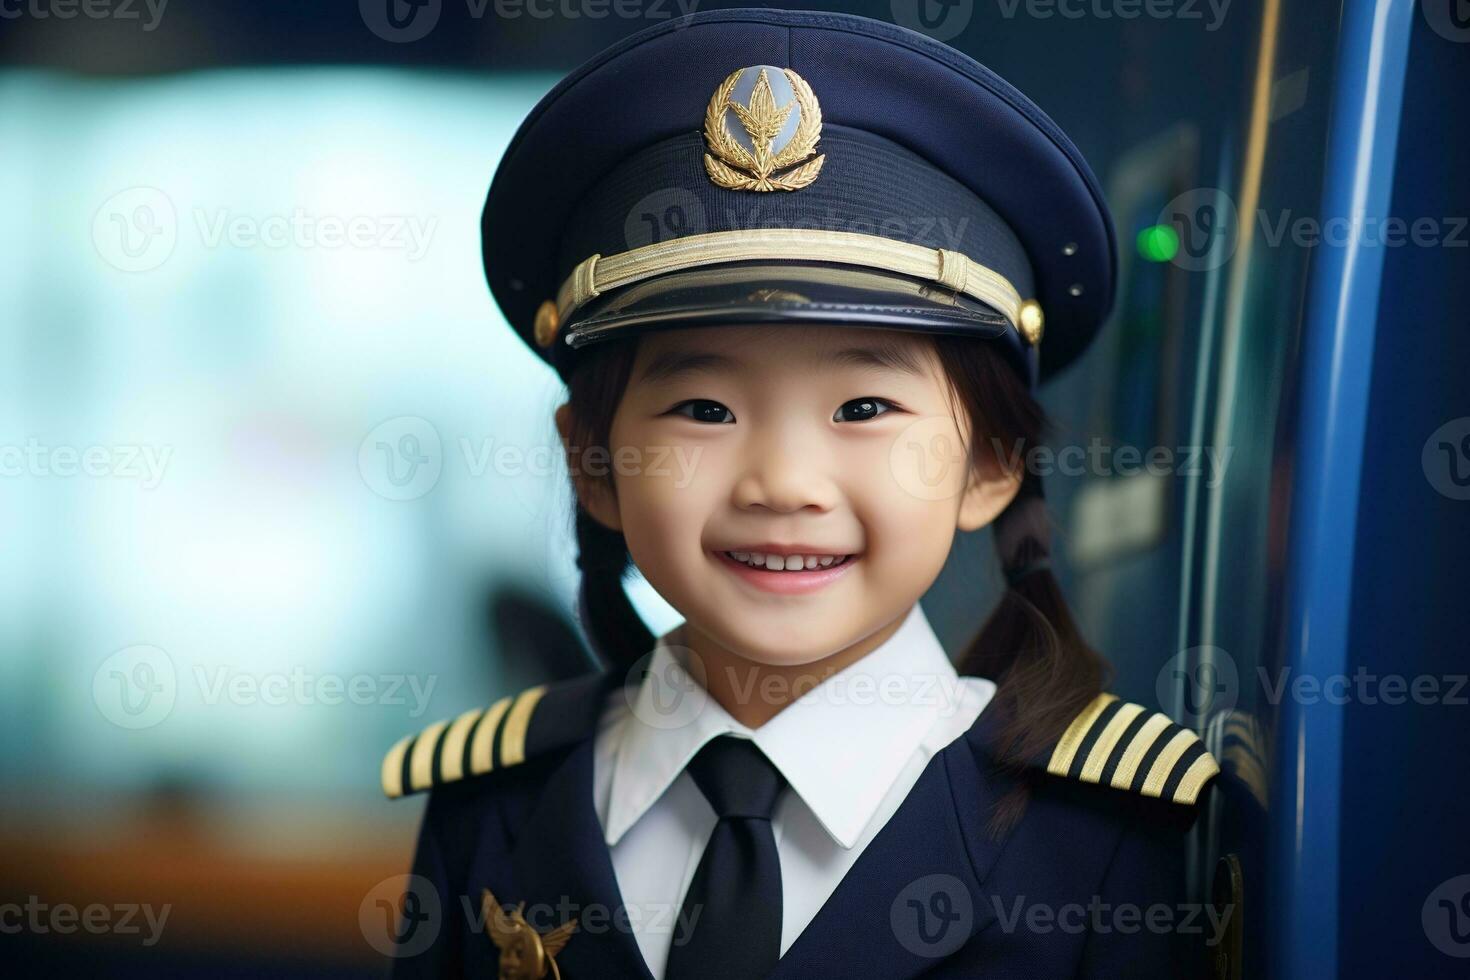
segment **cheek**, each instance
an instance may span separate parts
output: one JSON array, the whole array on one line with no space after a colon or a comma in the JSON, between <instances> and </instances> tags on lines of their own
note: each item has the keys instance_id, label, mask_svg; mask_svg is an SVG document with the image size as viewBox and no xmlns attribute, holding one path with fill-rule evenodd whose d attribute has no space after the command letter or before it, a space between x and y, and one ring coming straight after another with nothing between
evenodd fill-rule
<instances>
[{"instance_id":1,"label":"cheek","mask_svg":"<svg viewBox=\"0 0 1470 980\"><path fill-rule=\"evenodd\" d=\"M635 560L640 564L667 564L669 557L702 550L702 529L721 499L723 471L727 468L719 447L695 440L674 441L654 431L621 430L613 429L613 472L624 533Z\"/></svg>"},{"instance_id":2,"label":"cheek","mask_svg":"<svg viewBox=\"0 0 1470 980\"><path fill-rule=\"evenodd\" d=\"M867 546L877 560L873 566L876 573L904 578L938 572L946 560L956 532L956 510L958 502L954 500L921 500L892 487L886 494L869 493L859 506L859 518L865 527Z\"/></svg>"},{"instance_id":3,"label":"cheek","mask_svg":"<svg viewBox=\"0 0 1470 980\"><path fill-rule=\"evenodd\" d=\"M886 467L892 483L897 490L917 501L933 503L948 501L956 512L970 466L965 444L953 418L946 415L931 415L916 419L904 428L890 443Z\"/></svg>"},{"instance_id":4,"label":"cheek","mask_svg":"<svg viewBox=\"0 0 1470 980\"><path fill-rule=\"evenodd\" d=\"M905 573L942 567L953 541L967 466L959 433L950 417L937 416L915 420L868 461L870 478L853 483L853 491L873 549L881 549L888 568L900 568Z\"/></svg>"},{"instance_id":5,"label":"cheek","mask_svg":"<svg viewBox=\"0 0 1470 980\"><path fill-rule=\"evenodd\" d=\"M650 560L666 560L661 557L699 546L703 515L708 509L699 501L697 492L693 487L677 488L669 481L661 478L641 476L618 479L619 510L630 551L641 566Z\"/></svg>"}]
</instances>

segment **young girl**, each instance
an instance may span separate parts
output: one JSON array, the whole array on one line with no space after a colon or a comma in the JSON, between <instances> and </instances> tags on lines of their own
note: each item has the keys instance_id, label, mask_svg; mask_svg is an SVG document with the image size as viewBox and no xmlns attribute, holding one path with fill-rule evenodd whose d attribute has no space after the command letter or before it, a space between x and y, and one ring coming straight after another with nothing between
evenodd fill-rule
<instances>
[{"instance_id":1,"label":"young girl","mask_svg":"<svg viewBox=\"0 0 1470 980\"><path fill-rule=\"evenodd\" d=\"M1090 169L1064 135L1025 97L959 53L913 33L860 18L804 12L728 11L698 15L629 39L572 74L534 110L505 154L484 211L486 274L507 318L566 379L569 399L555 413L576 490L582 621L605 671L503 698L401 740L382 763L389 796L432 789L406 902L400 973L516 977L1182 976L1196 973L1199 912L1181 891L1182 833L1216 765L1190 730L1105 693L1106 663L1081 639L1050 570L1040 480L1017 465L1046 428L1033 385L1080 353L1109 310L1115 261L1110 221ZM959 533L991 525L1009 590L954 668L918 607ZM628 601L621 582L633 564L686 621L655 640Z\"/></svg>"}]
</instances>

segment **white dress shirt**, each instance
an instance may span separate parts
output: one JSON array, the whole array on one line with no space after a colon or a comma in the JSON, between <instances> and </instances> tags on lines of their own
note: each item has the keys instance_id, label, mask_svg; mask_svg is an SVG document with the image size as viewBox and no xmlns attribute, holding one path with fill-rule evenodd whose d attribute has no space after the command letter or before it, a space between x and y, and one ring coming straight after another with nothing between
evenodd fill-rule
<instances>
[{"instance_id":1,"label":"white dress shirt","mask_svg":"<svg viewBox=\"0 0 1470 980\"><path fill-rule=\"evenodd\" d=\"M788 781L771 820L781 865L783 896L782 955L793 944L867 846L902 803L933 755L968 730L994 694L995 685L986 679L958 676L917 603L894 635L862 659L831 676L755 730L738 723L690 677L663 639L656 646L643 684L611 693L594 745L594 801L620 889L640 950L655 980L662 980L682 901L717 821L713 810L684 768L706 742L726 733L752 739Z\"/></svg>"}]
</instances>

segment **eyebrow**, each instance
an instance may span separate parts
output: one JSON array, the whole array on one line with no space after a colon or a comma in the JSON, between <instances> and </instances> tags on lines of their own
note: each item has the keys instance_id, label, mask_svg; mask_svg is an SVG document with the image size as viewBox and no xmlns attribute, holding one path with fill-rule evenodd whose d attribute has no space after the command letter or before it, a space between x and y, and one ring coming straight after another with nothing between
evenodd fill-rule
<instances>
[{"instance_id":1,"label":"eyebrow","mask_svg":"<svg viewBox=\"0 0 1470 980\"><path fill-rule=\"evenodd\" d=\"M901 345L894 343L882 342L871 346L851 347L840 350L831 355L829 359L832 363L862 367L873 367L922 376L925 372L923 366L911 347Z\"/></svg>"},{"instance_id":2,"label":"eyebrow","mask_svg":"<svg viewBox=\"0 0 1470 980\"><path fill-rule=\"evenodd\" d=\"M640 372L639 380L650 383L664 382L687 375L732 370L738 366L738 360L718 353L665 350L654 354Z\"/></svg>"},{"instance_id":3,"label":"eyebrow","mask_svg":"<svg viewBox=\"0 0 1470 980\"><path fill-rule=\"evenodd\" d=\"M679 377L735 370L741 362L736 358L713 352L666 350L653 354L638 376L639 380L646 383L666 382ZM871 345L848 347L824 355L822 360L830 365L876 368L923 376L925 370L912 348L894 343L882 342Z\"/></svg>"}]
</instances>

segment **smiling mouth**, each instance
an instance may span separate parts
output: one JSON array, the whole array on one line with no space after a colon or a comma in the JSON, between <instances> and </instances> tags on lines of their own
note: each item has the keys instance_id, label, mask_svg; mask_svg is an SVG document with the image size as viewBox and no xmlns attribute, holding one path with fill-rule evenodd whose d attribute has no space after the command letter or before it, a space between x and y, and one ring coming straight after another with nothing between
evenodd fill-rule
<instances>
[{"instance_id":1,"label":"smiling mouth","mask_svg":"<svg viewBox=\"0 0 1470 980\"><path fill-rule=\"evenodd\" d=\"M724 551L720 553L733 561L755 569L771 571L798 572L833 568L850 562L856 559L856 554L808 553L778 554L753 551Z\"/></svg>"}]
</instances>

